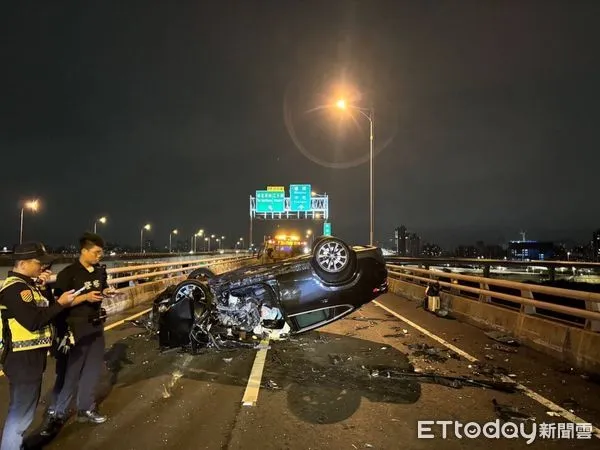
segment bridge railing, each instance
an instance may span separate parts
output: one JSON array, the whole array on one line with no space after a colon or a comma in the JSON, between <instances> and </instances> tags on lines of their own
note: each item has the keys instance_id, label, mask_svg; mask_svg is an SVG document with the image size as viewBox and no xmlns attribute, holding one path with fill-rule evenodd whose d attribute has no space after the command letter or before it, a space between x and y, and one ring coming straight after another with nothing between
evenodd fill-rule
<instances>
[{"instance_id":1,"label":"bridge railing","mask_svg":"<svg viewBox=\"0 0 600 450\"><path fill-rule=\"evenodd\" d=\"M131 284L131 282L138 284L149 281L150 279L175 277L189 273L199 268L208 267L225 262L234 262L252 259L252 256L223 256L193 260L146 264L119 267L107 269L108 279L109 285L117 288L126 283Z\"/></svg>"},{"instance_id":2,"label":"bridge railing","mask_svg":"<svg viewBox=\"0 0 600 450\"><path fill-rule=\"evenodd\" d=\"M196 269L226 262L232 262L243 261L253 259L253 255L244 254L222 254L211 256L206 255L202 258L190 260L170 261L171 262L128 265L126 263L122 266L110 268L106 269L109 285L118 289L128 286L139 284L150 281L159 277L166 278L174 277L187 274ZM4 283L4 279L0 279L0 286Z\"/></svg>"},{"instance_id":3,"label":"bridge railing","mask_svg":"<svg viewBox=\"0 0 600 450\"><path fill-rule=\"evenodd\" d=\"M395 278L415 284L426 285L434 280L438 281L447 292L489 303L525 314L540 316L551 320L569 324L593 331L600 331L600 294L598 293L551 287L491 278L465 275L437 270L431 270L392 264L387 264L390 278Z\"/></svg>"}]
</instances>

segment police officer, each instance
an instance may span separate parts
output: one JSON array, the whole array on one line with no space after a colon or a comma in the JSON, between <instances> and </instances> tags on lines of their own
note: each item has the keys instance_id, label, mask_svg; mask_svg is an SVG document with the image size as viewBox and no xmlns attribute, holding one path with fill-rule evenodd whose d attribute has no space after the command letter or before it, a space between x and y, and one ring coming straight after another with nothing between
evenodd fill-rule
<instances>
[{"instance_id":1,"label":"police officer","mask_svg":"<svg viewBox=\"0 0 600 450\"><path fill-rule=\"evenodd\" d=\"M74 300L73 291L65 291L54 304L50 305L40 289L51 273L45 272L42 276L42 266L51 259L42 243L25 243L15 246L12 256L14 265L0 290L0 324L2 340L2 355L3 369L9 381L10 399L8 413L4 426L0 450L20 449L23 442L23 435L33 420L40 396L42 377L46 367L47 352L52 343L53 333L51 322L62 310L85 300L81 299Z\"/></svg>"},{"instance_id":2,"label":"police officer","mask_svg":"<svg viewBox=\"0 0 600 450\"><path fill-rule=\"evenodd\" d=\"M80 256L78 261L62 270L57 277L54 292L55 296L59 296L68 291L83 289L82 296L94 303L82 303L65 312L66 321L75 341L68 353L67 365L62 388L48 412L49 418L45 423L43 434L52 434L58 430L67 419L70 405L77 391L77 421L97 424L105 422L107 418L98 412L95 397L103 366L105 345L101 304L102 299L113 295L115 290L108 286L106 272L99 262L103 254L104 241L97 234L85 233L80 239Z\"/></svg>"}]
</instances>

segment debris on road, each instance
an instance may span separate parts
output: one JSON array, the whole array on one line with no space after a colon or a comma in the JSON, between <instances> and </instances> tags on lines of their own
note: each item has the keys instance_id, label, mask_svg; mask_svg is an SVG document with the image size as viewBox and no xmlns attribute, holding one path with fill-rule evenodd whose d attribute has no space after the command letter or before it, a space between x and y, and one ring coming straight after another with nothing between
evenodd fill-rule
<instances>
[{"instance_id":1,"label":"debris on road","mask_svg":"<svg viewBox=\"0 0 600 450\"><path fill-rule=\"evenodd\" d=\"M490 331L485 333L485 335L494 340L503 344L506 344L512 346L520 346L520 344L518 340L507 334L501 332L495 331Z\"/></svg>"},{"instance_id":2,"label":"debris on road","mask_svg":"<svg viewBox=\"0 0 600 450\"><path fill-rule=\"evenodd\" d=\"M397 326L395 326L391 328L394 331L399 332L405 335L408 335L408 330Z\"/></svg>"},{"instance_id":3,"label":"debris on road","mask_svg":"<svg viewBox=\"0 0 600 450\"><path fill-rule=\"evenodd\" d=\"M535 421L535 418L531 417L530 415L520 411L515 407L500 404L494 399L491 401L494 405L494 409L499 418L507 422L518 421Z\"/></svg>"},{"instance_id":4,"label":"debris on road","mask_svg":"<svg viewBox=\"0 0 600 450\"><path fill-rule=\"evenodd\" d=\"M417 343L413 344L408 344L407 347L413 351L412 355L418 357L423 356L427 360L431 362L435 361L440 362L446 362L449 358L460 360L460 356L450 350L446 350L431 346L427 344L423 343Z\"/></svg>"},{"instance_id":5,"label":"debris on road","mask_svg":"<svg viewBox=\"0 0 600 450\"><path fill-rule=\"evenodd\" d=\"M502 367L488 365L486 364L473 364L468 366L468 368L473 370L473 374L476 375L493 376L497 376L508 375L508 370Z\"/></svg>"},{"instance_id":6,"label":"debris on road","mask_svg":"<svg viewBox=\"0 0 600 450\"><path fill-rule=\"evenodd\" d=\"M338 364L342 362L343 362L343 358L341 356L333 354L329 354L328 356L331 364L337 365Z\"/></svg>"},{"instance_id":7,"label":"debris on road","mask_svg":"<svg viewBox=\"0 0 600 450\"><path fill-rule=\"evenodd\" d=\"M501 351L508 353L517 353L518 351L517 349L508 347L502 345L496 344L495 343L492 347L493 349Z\"/></svg>"},{"instance_id":8,"label":"debris on road","mask_svg":"<svg viewBox=\"0 0 600 450\"><path fill-rule=\"evenodd\" d=\"M268 380L264 385L263 387L267 389L277 390L282 389L274 381L270 380Z\"/></svg>"},{"instance_id":9,"label":"debris on road","mask_svg":"<svg viewBox=\"0 0 600 450\"><path fill-rule=\"evenodd\" d=\"M573 413L575 409L579 407L579 405L576 400L572 399L574 398L570 398L564 400L559 403L560 406L568 410L572 413Z\"/></svg>"},{"instance_id":10,"label":"debris on road","mask_svg":"<svg viewBox=\"0 0 600 450\"><path fill-rule=\"evenodd\" d=\"M517 384L510 382L483 380L479 380L467 377L442 375L431 372L402 371L397 369L384 366L373 366L369 367L361 366L368 371L369 378L384 378L394 380L400 380L415 379L416 381L432 383L457 389L464 387L479 387L497 390L504 392L511 393L517 392Z\"/></svg>"},{"instance_id":11,"label":"debris on road","mask_svg":"<svg viewBox=\"0 0 600 450\"><path fill-rule=\"evenodd\" d=\"M231 362L233 358L223 358L223 361L227 363L230 363Z\"/></svg>"}]
</instances>

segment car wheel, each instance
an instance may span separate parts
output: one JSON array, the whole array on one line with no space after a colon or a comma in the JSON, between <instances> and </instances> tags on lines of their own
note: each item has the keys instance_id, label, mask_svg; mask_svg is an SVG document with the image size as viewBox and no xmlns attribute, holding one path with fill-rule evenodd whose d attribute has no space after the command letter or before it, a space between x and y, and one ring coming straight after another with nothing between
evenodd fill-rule
<instances>
[{"instance_id":1,"label":"car wheel","mask_svg":"<svg viewBox=\"0 0 600 450\"><path fill-rule=\"evenodd\" d=\"M208 286L204 283L196 279L186 279L178 284L175 288L172 295L172 303L174 304L183 301L189 301L194 314L196 317L200 317L208 308L211 302L211 294Z\"/></svg>"},{"instance_id":2,"label":"car wheel","mask_svg":"<svg viewBox=\"0 0 600 450\"><path fill-rule=\"evenodd\" d=\"M211 279L215 277L216 275L213 271L207 268L204 267L193 270L188 276L188 279Z\"/></svg>"},{"instance_id":3,"label":"car wheel","mask_svg":"<svg viewBox=\"0 0 600 450\"><path fill-rule=\"evenodd\" d=\"M327 238L327 236L317 236L319 237L315 237L312 244L312 248L311 249L313 255L314 253L316 248L321 241Z\"/></svg>"},{"instance_id":4,"label":"car wheel","mask_svg":"<svg viewBox=\"0 0 600 450\"><path fill-rule=\"evenodd\" d=\"M320 278L329 283L341 283L349 280L352 276L355 268L356 258L355 254L346 243L339 239L331 237L325 237L318 242L314 249L312 259L312 264L314 269Z\"/></svg>"}]
</instances>

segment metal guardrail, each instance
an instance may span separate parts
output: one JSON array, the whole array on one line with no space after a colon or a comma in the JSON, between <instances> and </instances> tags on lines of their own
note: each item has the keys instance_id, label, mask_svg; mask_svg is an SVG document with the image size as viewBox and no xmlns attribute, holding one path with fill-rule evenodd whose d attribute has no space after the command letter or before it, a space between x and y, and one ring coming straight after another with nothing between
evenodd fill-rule
<instances>
[{"instance_id":1,"label":"metal guardrail","mask_svg":"<svg viewBox=\"0 0 600 450\"><path fill-rule=\"evenodd\" d=\"M132 281L145 280L149 278L161 277L165 275L180 274L184 274L199 268L206 267L225 262L234 262L252 259L252 256L231 256L227 257L206 258L197 260L147 264L106 269L109 277L108 281L109 285L114 285ZM122 273L133 274L125 276L112 278L111 275L122 274ZM153 271L153 269L165 268L170 266L170 269Z\"/></svg>"},{"instance_id":2,"label":"metal guardrail","mask_svg":"<svg viewBox=\"0 0 600 450\"><path fill-rule=\"evenodd\" d=\"M222 255L211 258L207 257L202 259L179 261L175 261L163 263L142 264L109 268L106 270L109 278L108 281L109 285L115 285L131 281L145 280L156 277L178 273L183 274L199 268L230 261L234 262L237 261L247 260L255 258L251 255L238 256L236 255ZM153 269L164 268L169 266L171 269L160 271L156 271ZM121 277L113 277L112 275L124 274L132 274ZM5 281L0 278L0 286Z\"/></svg>"},{"instance_id":3,"label":"metal guardrail","mask_svg":"<svg viewBox=\"0 0 600 450\"><path fill-rule=\"evenodd\" d=\"M389 255L385 257L386 261L390 264L398 263L423 265L430 266L442 266L447 264L451 266L462 265L467 265L483 267L487 266L524 267L531 266L551 268L568 267L600 269L600 262L564 260L523 260L505 259L463 258L457 257L453 258L435 257L410 257Z\"/></svg>"},{"instance_id":4,"label":"metal guardrail","mask_svg":"<svg viewBox=\"0 0 600 450\"><path fill-rule=\"evenodd\" d=\"M600 331L600 294L596 293L544 286L490 278L464 275L436 270L430 270L391 264L386 264L391 278L397 277L419 285L426 285L434 280L439 281L440 286L449 288L449 290L470 298L476 297L480 301L511 309L518 309L520 313L542 316L547 319L564 322L594 331ZM558 303L559 300L565 303L579 302L583 306L579 308ZM557 302L542 300L541 296L551 299L557 300ZM470 286L465 283L478 285L479 287Z\"/></svg>"}]
</instances>

